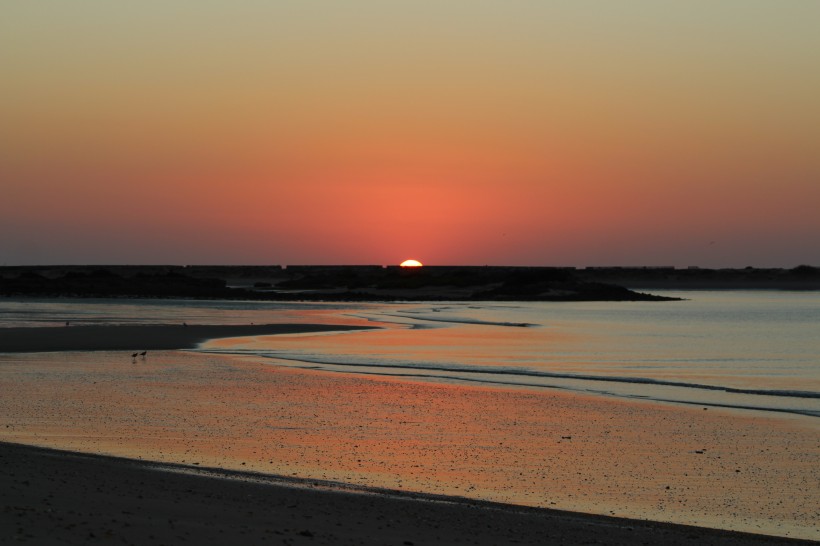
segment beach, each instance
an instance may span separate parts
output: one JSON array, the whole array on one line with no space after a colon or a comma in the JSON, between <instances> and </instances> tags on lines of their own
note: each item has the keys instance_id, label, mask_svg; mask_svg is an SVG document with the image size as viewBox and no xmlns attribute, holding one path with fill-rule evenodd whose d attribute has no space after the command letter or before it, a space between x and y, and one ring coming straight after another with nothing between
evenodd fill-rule
<instances>
[{"instance_id":1,"label":"beach","mask_svg":"<svg viewBox=\"0 0 820 546\"><path fill-rule=\"evenodd\" d=\"M121 350L5 354L1 356L0 439L7 442L163 464L194 470L199 481L202 468L215 469L232 488L252 487L237 472L265 476L275 497L278 480L307 489L335 507L340 489L364 494L366 510L350 505L363 523L359 530L338 530L353 543L365 543L358 534L391 519L392 502L411 502L421 510L438 513L442 498L455 503L452 510L501 510L505 518L525 518L518 524L500 524L529 534L522 542L542 540L539 529L561 527L568 543L574 543L579 520L602 542L629 543L631 535L613 534L612 525L660 534L675 526L636 522L648 520L818 540L818 432L811 419L797 416L742 415L734 411L614 400L557 391L445 384L278 367L251 358L159 349L136 361ZM86 475L89 490L109 490L101 481L120 479L92 469L110 464L118 477L127 461L52 453L49 459L87 465L76 476ZM382 540L373 534L371 543L453 543L452 538L420 515L396 528L423 534ZM177 496L191 524L221 524L184 508L217 496L191 496L182 488ZM17 460L29 470L7 470L3 478L14 481L27 472L39 475L43 460L17 451ZM330 540L319 527L299 526L297 540ZM98 512L77 509L65 518L76 526ZM166 334L180 349L191 341L174 336L186 327L165 326ZM304 515L330 522L320 509L302 503ZM475 532L479 543L507 543L497 535ZM705 543L737 539L738 535L714 532ZM271 530L266 519L234 524ZM471 521L467 513L445 520L449 526ZM163 513L173 504L163 501L148 509ZM19 527L30 534L46 527L34 523ZM30 332L30 344L19 349L38 349L36 332ZM589 512L617 517L613 520L572 514ZM102 338L92 326L86 342ZM688 527L680 529L682 541L694 532ZM299 325L282 329L298 337ZM387 513L376 517L373 506L384 507ZM279 524L278 531L297 528L294 524ZM20 517L35 517L35 510L23 510ZM212 510L229 513L218 500ZM140 523L131 522L127 531L136 533ZM340 336L369 335L348 330ZM235 510L269 513L244 506ZM276 332L275 324L257 338ZM642 538L631 543L656 542Z\"/></svg>"},{"instance_id":2,"label":"beach","mask_svg":"<svg viewBox=\"0 0 820 546\"><path fill-rule=\"evenodd\" d=\"M174 326L162 325L73 326L42 328L32 327L0 328L0 347L3 353L29 352L84 351L126 351L194 348L200 343L213 338L245 337L249 336L354 330L368 328L364 326L310 324L216 325L193 325L182 324Z\"/></svg>"},{"instance_id":3,"label":"beach","mask_svg":"<svg viewBox=\"0 0 820 546\"><path fill-rule=\"evenodd\" d=\"M0 462L0 544L284 544L447 545L582 544L820 544L820 152L820 1L328 1L169 2L3 2L0 11Z\"/></svg>"},{"instance_id":4,"label":"beach","mask_svg":"<svg viewBox=\"0 0 820 546\"><path fill-rule=\"evenodd\" d=\"M193 469L189 467L66 452L0 443L0 535L3 543L41 544L229 544L379 544L402 545L443 544L662 544L764 545L797 544L801 541L639 521L512 506L427 495L361 490L309 480L298 480L241 472Z\"/></svg>"}]
</instances>

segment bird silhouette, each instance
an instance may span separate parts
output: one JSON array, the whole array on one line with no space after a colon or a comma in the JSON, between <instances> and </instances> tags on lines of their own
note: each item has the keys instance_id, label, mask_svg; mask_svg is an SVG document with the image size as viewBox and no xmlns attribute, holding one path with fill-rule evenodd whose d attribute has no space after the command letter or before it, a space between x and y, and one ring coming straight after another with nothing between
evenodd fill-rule
<instances>
[{"instance_id":1,"label":"bird silhouette","mask_svg":"<svg viewBox=\"0 0 820 546\"><path fill-rule=\"evenodd\" d=\"M136 357L137 357L139 353L136 353L136 352L131 355L132 359L132 363L136 361Z\"/></svg>"},{"instance_id":2,"label":"bird silhouette","mask_svg":"<svg viewBox=\"0 0 820 546\"><path fill-rule=\"evenodd\" d=\"M143 352L139 353L143 360L146 358L147 351L141 351Z\"/></svg>"}]
</instances>

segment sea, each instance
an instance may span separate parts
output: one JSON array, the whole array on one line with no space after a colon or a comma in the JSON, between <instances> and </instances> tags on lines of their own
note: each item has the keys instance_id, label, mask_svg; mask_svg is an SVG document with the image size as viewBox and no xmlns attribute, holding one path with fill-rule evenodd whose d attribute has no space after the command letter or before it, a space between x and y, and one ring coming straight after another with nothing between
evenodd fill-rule
<instances>
[{"instance_id":1,"label":"sea","mask_svg":"<svg viewBox=\"0 0 820 546\"><path fill-rule=\"evenodd\" d=\"M68 325L311 323L368 325L379 329L328 335L266 336L203 344L192 352L225 354L257 359L273 366L313 369L336 373L391 377L396 380L473 384L489 388L556 389L594 395L664 403L729 408L741 412L789 414L810 418L820 417L820 292L724 291L655 291L660 295L678 297L680 301L638 302L512 302L346 303L214 301L163 299L0 299L0 327L62 327Z\"/></svg>"}]
</instances>

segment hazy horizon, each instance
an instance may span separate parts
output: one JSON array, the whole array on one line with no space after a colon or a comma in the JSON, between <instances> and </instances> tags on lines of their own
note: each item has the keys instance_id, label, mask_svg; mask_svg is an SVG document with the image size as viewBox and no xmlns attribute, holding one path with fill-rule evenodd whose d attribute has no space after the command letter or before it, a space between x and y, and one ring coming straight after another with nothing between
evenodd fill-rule
<instances>
[{"instance_id":1,"label":"hazy horizon","mask_svg":"<svg viewBox=\"0 0 820 546\"><path fill-rule=\"evenodd\" d=\"M645 0L616 2L526 1L389 3L361 0L338 4L307 0L111 4L100 0L66 3L13 2L0 7L0 63L4 72L0 109L0 265L228 264L397 264L410 257L434 265L782 267L820 264L820 101L820 3L725 0L661 3Z\"/></svg>"},{"instance_id":2,"label":"hazy horizon","mask_svg":"<svg viewBox=\"0 0 820 546\"><path fill-rule=\"evenodd\" d=\"M400 264L370 263L258 263L157 263L52 263L0 264L0 267L23 268L58 268L63 267L80 268L85 267L92 268L96 267L137 268L168 267L238 267L278 267L282 268L303 267L400 267ZM509 264L479 264L429 263L422 266L437 268L457 267L546 268L559 269L563 268L572 269L598 268L603 269L610 268L631 269L663 269L671 267L678 269L728 269L739 270L751 268L756 269L777 269L788 270L803 267L809 267L820 268L819 264L803 263L792 266L759 266L751 265L735 267L709 267L692 264L685 266L680 266L672 264L631 264L623 265L601 264L567 264L545 265Z\"/></svg>"}]
</instances>

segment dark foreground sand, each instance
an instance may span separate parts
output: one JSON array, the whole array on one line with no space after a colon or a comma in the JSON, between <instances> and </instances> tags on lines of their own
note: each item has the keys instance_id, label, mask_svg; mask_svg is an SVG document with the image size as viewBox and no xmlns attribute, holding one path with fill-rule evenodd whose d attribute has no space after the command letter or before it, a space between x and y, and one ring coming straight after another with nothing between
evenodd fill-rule
<instances>
[{"instance_id":1,"label":"dark foreground sand","mask_svg":"<svg viewBox=\"0 0 820 546\"><path fill-rule=\"evenodd\" d=\"M436 496L397 493L214 469L201 469L0 443L0 543L57 544L361 544L409 545L440 544L652 544L678 545L807 544L811 542L674 525L528 508Z\"/></svg>"},{"instance_id":2,"label":"dark foreground sand","mask_svg":"<svg viewBox=\"0 0 820 546\"><path fill-rule=\"evenodd\" d=\"M233 337L322 332L367 329L366 327L342 325L306 324L227 325L180 325L175 326L161 325L72 326L66 327L38 328L34 327L0 328L0 352L7 353L25 352L143 350L164 350L194 348L200 343L210 339Z\"/></svg>"}]
</instances>

